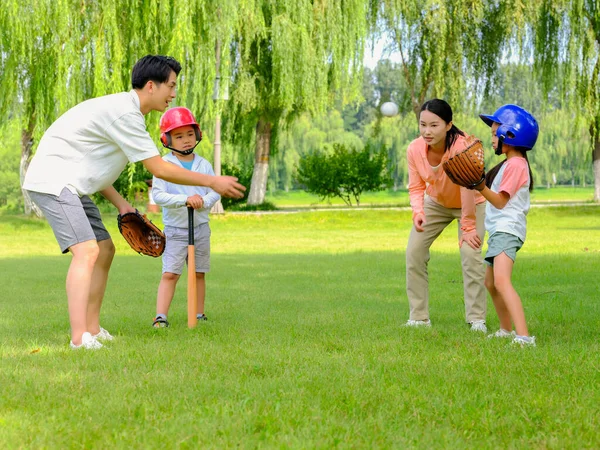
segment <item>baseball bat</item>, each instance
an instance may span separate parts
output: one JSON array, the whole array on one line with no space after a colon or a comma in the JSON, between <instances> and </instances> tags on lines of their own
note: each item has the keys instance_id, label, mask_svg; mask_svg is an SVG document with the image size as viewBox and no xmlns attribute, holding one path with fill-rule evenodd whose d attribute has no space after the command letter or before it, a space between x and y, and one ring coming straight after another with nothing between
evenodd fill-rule
<instances>
[{"instance_id":1,"label":"baseball bat","mask_svg":"<svg viewBox=\"0 0 600 450\"><path fill-rule=\"evenodd\" d=\"M187 292L188 314L188 328L194 328L197 324L197 291L196 280L195 257L194 226L194 210L192 207L188 207L188 287Z\"/></svg>"}]
</instances>

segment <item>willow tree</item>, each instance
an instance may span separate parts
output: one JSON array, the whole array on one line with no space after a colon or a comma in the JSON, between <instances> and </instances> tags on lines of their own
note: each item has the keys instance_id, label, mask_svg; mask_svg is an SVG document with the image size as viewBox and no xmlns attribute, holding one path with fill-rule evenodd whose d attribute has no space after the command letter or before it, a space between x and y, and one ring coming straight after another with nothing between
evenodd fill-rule
<instances>
[{"instance_id":1,"label":"willow tree","mask_svg":"<svg viewBox=\"0 0 600 450\"><path fill-rule=\"evenodd\" d=\"M586 123L589 133L595 184L594 201L600 202L600 2L596 0L544 0L536 3L535 15L530 18L529 25L533 31L534 50L533 55L537 70L541 74L545 91L558 90L571 109Z\"/></svg>"},{"instance_id":2,"label":"willow tree","mask_svg":"<svg viewBox=\"0 0 600 450\"><path fill-rule=\"evenodd\" d=\"M245 136L255 135L255 162L248 204L263 203L266 190L269 160L273 135L280 123L303 112L315 113L323 111L336 97L345 102L360 95L362 61L368 29L369 0L288 0L275 2L268 0L239 1L236 13L239 18L230 49L231 55L233 80L230 107L228 111L229 130L237 130L238 134ZM243 129L252 131L243 134Z\"/></svg>"},{"instance_id":3,"label":"willow tree","mask_svg":"<svg viewBox=\"0 0 600 450\"><path fill-rule=\"evenodd\" d=\"M418 0L382 0L381 5L382 37L387 36L390 41L391 48L399 53L404 80L408 88L407 94L410 98L410 107L418 117L419 110L426 97L431 95L440 97L447 93L451 99L455 99L464 89L464 81L467 68L464 63L465 52L471 48L469 42L474 36L466 30L473 30L472 24L481 22L483 10L479 2L471 2L460 0L436 0L425 2Z\"/></svg>"},{"instance_id":4,"label":"willow tree","mask_svg":"<svg viewBox=\"0 0 600 450\"><path fill-rule=\"evenodd\" d=\"M75 17L69 12L69 4L65 1L54 2L41 0L36 2L21 2L14 0L4 2L0 16L0 25L2 36L2 80L3 100L0 104L0 112L4 116L9 115L15 120L21 120L21 154L20 173L21 185L25 175L33 149L34 139L39 136L56 115L62 104L66 103L66 97L73 92L67 90L67 84L58 80L67 78L65 55L70 53L68 34L77 32L78 24L74 22ZM25 213L42 214L31 201L26 191L23 191Z\"/></svg>"},{"instance_id":5,"label":"willow tree","mask_svg":"<svg viewBox=\"0 0 600 450\"><path fill-rule=\"evenodd\" d=\"M2 75L0 82L3 94L0 98L0 114L20 120L22 124L21 180L24 176L30 159L41 136L50 124L67 109L86 99L130 89L130 72L136 60L148 53L170 54L182 63L178 101L194 109L200 117L211 113L210 97L215 68L215 56L206 50L213 47L216 36L228 27L216 23L215 11L202 0L184 2L151 0L104 0L100 2L82 2L78 0L37 0L33 2L6 0L0 10L0 68ZM156 137L158 130L158 113L149 116L149 129ZM36 207L23 191L26 214ZM131 164L128 169L131 178L137 167ZM231 8L234 2L223 0L222 4ZM230 32L223 39L228 44Z\"/></svg>"}]
</instances>

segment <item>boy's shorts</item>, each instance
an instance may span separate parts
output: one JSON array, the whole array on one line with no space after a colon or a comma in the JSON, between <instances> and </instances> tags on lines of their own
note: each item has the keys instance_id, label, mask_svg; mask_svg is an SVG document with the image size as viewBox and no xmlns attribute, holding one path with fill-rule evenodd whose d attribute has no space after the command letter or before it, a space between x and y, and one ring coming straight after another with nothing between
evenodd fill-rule
<instances>
[{"instance_id":1,"label":"boy's shorts","mask_svg":"<svg viewBox=\"0 0 600 450\"><path fill-rule=\"evenodd\" d=\"M516 253L520 250L524 243L520 238L512 234L503 232L497 232L488 238L488 248L484 259L488 265L493 266L494 258L503 252L515 262L516 257Z\"/></svg>"},{"instance_id":2,"label":"boy's shorts","mask_svg":"<svg viewBox=\"0 0 600 450\"><path fill-rule=\"evenodd\" d=\"M183 271L184 265L187 261L188 235L188 229L168 226L165 226L164 232L166 237L166 245L165 250L162 256L163 264L162 273L167 272L181 275ZM196 226L194 234L195 246L195 258L196 272L201 273L207 273L210 269L210 239L211 231L208 223L203 223Z\"/></svg>"},{"instance_id":3,"label":"boy's shorts","mask_svg":"<svg viewBox=\"0 0 600 450\"><path fill-rule=\"evenodd\" d=\"M65 187L59 195L28 191L32 200L42 211L54 233L62 253L67 253L70 247L76 244L92 240L101 241L110 239L110 235L104 226L98 208L88 196L79 197Z\"/></svg>"}]
</instances>

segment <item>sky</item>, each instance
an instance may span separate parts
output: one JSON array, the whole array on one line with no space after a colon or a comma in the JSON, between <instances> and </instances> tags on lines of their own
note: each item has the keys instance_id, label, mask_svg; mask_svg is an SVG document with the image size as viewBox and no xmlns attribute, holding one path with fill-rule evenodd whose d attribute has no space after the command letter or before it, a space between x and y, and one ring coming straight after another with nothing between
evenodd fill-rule
<instances>
[{"instance_id":1,"label":"sky","mask_svg":"<svg viewBox=\"0 0 600 450\"><path fill-rule=\"evenodd\" d=\"M400 62L400 56L398 52L391 53L388 51L384 51L386 43L383 39L377 42L373 48L369 43L366 47L363 62L366 67L372 69L376 66L378 61L382 59L389 59L393 62Z\"/></svg>"}]
</instances>

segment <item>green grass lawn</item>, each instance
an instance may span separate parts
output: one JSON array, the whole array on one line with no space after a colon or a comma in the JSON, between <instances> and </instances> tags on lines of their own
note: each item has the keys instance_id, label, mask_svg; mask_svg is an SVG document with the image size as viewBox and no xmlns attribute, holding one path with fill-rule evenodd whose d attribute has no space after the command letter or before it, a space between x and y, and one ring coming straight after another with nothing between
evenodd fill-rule
<instances>
[{"instance_id":1,"label":"green grass lawn","mask_svg":"<svg viewBox=\"0 0 600 450\"><path fill-rule=\"evenodd\" d=\"M280 209L340 207L345 205L341 199L337 198L326 200L320 200L318 196L299 190L286 192L282 191L278 191L272 194L267 193L266 200L274 204ZM571 202L591 202L594 194L594 187L565 187L561 186L548 189L543 187L534 189L532 196L532 203ZM394 191L390 190L379 192L365 192L361 197L360 202L362 207L398 207L409 206L408 190L404 190Z\"/></svg>"},{"instance_id":2,"label":"green grass lawn","mask_svg":"<svg viewBox=\"0 0 600 450\"><path fill-rule=\"evenodd\" d=\"M434 245L429 267L432 329L406 329L401 326L409 316L404 287L404 251L411 223L409 211L381 210L289 213L261 215L231 214L212 218L212 270L207 279L207 314L210 320L192 331L186 328L185 274L181 281L170 313L171 329L151 329L161 261L133 253L118 234L114 213L105 217L117 247L101 321L117 340L98 351L70 351L64 281L70 257L61 255L45 221L0 215L0 270L2 274L0 322L0 448L146 449L151 448L507 448L566 449L599 448L600 394L598 320L600 316L600 206L536 208L530 212L528 240L518 256L513 282L523 299L530 329L537 337L538 347L523 349L471 332L465 323L461 275L455 225L450 226ZM494 331L499 324L489 301L488 326Z\"/></svg>"}]
</instances>

